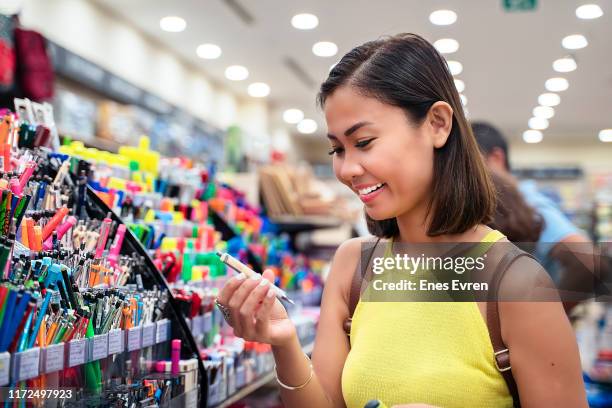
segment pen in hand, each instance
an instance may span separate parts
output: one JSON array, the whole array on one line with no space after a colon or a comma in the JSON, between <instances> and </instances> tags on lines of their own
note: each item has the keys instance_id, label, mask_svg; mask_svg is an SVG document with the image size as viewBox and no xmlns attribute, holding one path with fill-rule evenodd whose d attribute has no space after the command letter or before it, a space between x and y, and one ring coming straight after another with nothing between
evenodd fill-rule
<instances>
[{"instance_id":1,"label":"pen in hand","mask_svg":"<svg viewBox=\"0 0 612 408\"><path fill-rule=\"evenodd\" d=\"M256 272L251 269L235 258L228 254L217 251L216 254L220 257L221 261L233 269L240 273L243 273L246 277L250 277L257 274ZM272 284L271 286L275 292L276 296L279 300L284 300L292 304L296 304L290 299L289 299L285 291Z\"/></svg>"}]
</instances>

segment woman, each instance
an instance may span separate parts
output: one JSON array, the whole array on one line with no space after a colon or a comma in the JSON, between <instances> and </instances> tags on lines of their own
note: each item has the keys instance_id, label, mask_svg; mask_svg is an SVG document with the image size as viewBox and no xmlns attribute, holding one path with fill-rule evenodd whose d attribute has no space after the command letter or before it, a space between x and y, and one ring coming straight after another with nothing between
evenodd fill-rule
<instances>
[{"instance_id":1,"label":"woman","mask_svg":"<svg viewBox=\"0 0 612 408\"><path fill-rule=\"evenodd\" d=\"M501 234L485 226L494 211L494 194L445 61L429 43L417 35L403 34L361 45L345 55L322 85L318 100L325 110L335 176L363 200L371 233L388 241L407 243L489 242L502 239ZM512 407L512 398L493 360L493 352L484 321L487 303L406 302L402 303L360 302L354 312L349 342L342 326L349 313L350 288L364 239L352 239L342 244L337 251L324 292L312 363L302 352L293 325L281 303L275 299L268 281L274 277L268 270L257 280L235 277L228 281L217 299L238 337L272 344L282 399L288 408L337 407L361 408L369 399L379 399L389 406L412 407ZM510 352L512 368L523 407L586 407L577 348L571 328L559 302L499 303L501 334ZM533 259L524 257L511 265L505 275L533 269Z\"/></svg>"}]
</instances>

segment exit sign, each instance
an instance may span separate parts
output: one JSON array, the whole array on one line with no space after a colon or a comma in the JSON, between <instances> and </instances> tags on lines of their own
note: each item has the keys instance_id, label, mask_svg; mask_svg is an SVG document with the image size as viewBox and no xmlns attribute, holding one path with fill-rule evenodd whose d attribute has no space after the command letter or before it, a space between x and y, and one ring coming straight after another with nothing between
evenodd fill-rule
<instances>
[{"instance_id":1,"label":"exit sign","mask_svg":"<svg viewBox=\"0 0 612 408\"><path fill-rule=\"evenodd\" d=\"M506 11L529 11L534 10L537 6L537 0L503 0L503 5Z\"/></svg>"}]
</instances>

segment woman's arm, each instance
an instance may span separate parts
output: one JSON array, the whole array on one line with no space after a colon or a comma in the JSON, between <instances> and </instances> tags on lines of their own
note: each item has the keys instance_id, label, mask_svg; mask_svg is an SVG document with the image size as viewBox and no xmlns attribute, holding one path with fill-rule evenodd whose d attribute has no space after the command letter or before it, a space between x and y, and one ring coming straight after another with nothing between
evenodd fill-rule
<instances>
[{"instance_id":1,"label":"woman's arm","mask_svg":"<svg viewBox=\"0 0 612 408\"><path fill-rule=\"evenodd\" d=\"M560 302L540 301L545 299L532 298L524 301L500 302L499 307L502 336L509 349L513 376L517 382L522 408L541 407L569 407L574 408L587 407L585 388L582 378L579 354L574 333ZM503 281L520 279L524 284L554 287L549 277L535 261L529 258L519 258L506 273ZM532 279L526 279L525 271L541 271ZM502 281L502 292L507 285ZM516 287L516 281L509 284Z\"/></svg>"},{"instance_id":2,"label":"woman's arm","mask_svg":"<svg viewBox=\"0 0 612 408\"><path fill-rule=\"evenodd\" d=\"M341 374L349 348L348 342L342 328L344 319L348 316L348 296L351 280L360 256L361 240L354 238L341 245L336 252L324 291L312 362L314 372L312 378L305 387L297 390L290 390L280 387L282 399L285 405L294 408L318 407L325 408L341 408L345 407L341 387ZM277 367L278 379L285 384L293 387L302 385L311 377L310 364L302 351L293 325L280 302L273 297L267 296L269 286L250 279L239 280L233 278L225 285L217 300L231 310L231 324L236 335L249 340L272 344L272 348ZM271 272L264 272L264 278L272 279Z\"/></svg>"}]
</instances>

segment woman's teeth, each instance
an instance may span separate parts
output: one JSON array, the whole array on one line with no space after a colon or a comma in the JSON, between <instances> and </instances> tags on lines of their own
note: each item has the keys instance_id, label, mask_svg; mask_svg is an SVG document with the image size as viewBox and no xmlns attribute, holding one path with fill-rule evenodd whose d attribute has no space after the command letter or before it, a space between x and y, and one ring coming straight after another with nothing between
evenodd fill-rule
<instances>
[{"instance_id":1,"label":"woman's teeth","mask_svg":"<svg viewBox=\"0 0 612 408\"><path fill-rule=\"evenodd\" d=\"M377 190L377 189L381 188L384 184L385 183L380 183L363 189L359 189L358 191L360 195L365 195Z\"/></svg>"}]
</instances>

